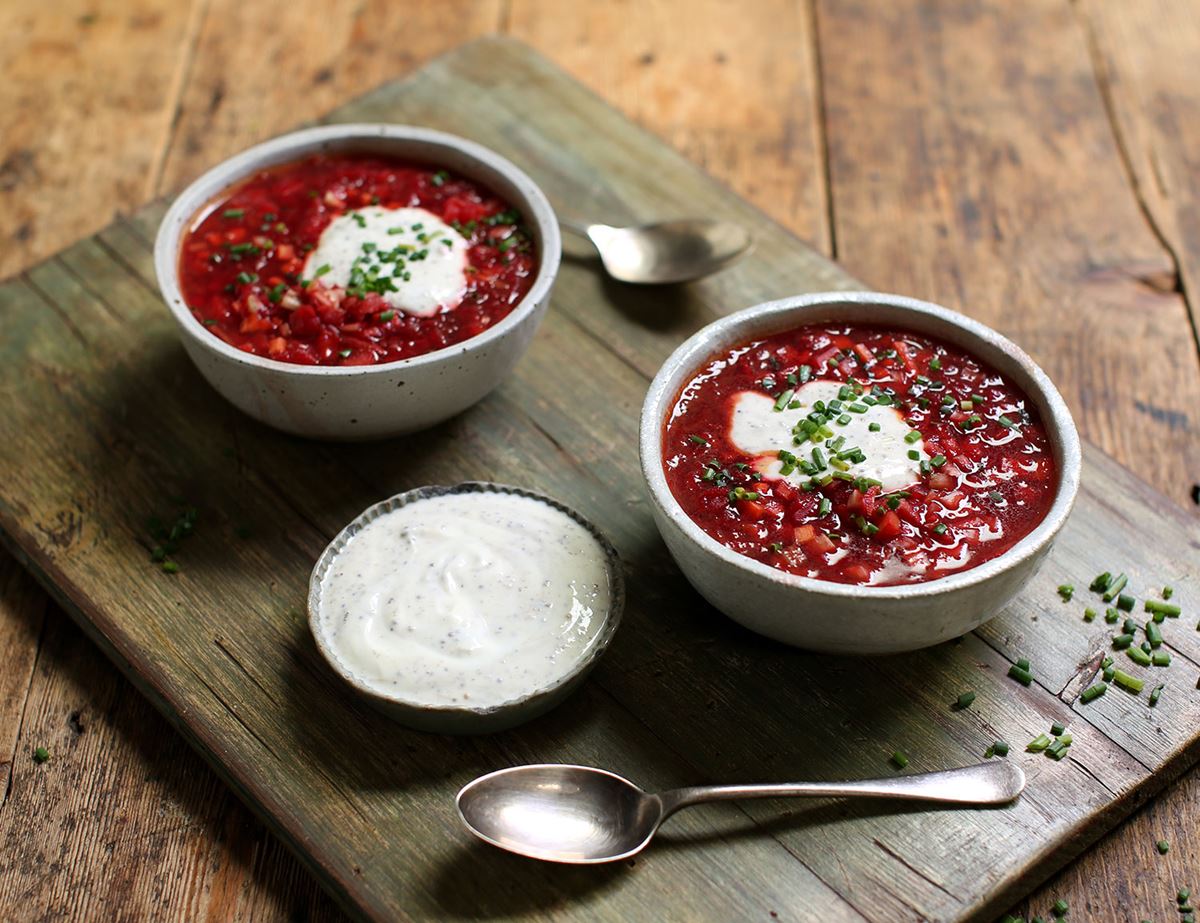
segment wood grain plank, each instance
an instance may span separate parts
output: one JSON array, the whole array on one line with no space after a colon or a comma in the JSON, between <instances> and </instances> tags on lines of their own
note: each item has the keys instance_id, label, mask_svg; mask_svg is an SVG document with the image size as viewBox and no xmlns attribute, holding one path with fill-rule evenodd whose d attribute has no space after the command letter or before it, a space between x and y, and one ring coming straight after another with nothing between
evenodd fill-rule
<instances>
[{"instance_id":1,"label":"wood grain plank","mask_svg":"<svg viewBox=\"0 0 1200 923\"><path fill-rule=\"evenodd\" d=\"M297 126L298 114L320 113L385 81L402 76L436 55L497 28L501 23L502 0L442 0L436 3L396 3L385 0L337 0L319 5L272 0L245 4L237 0L211 0L199 36L195 63L181 101L179 118L155 192L174 190L215 163L256 142Z\"/></svg>"},{"instance_id":2,"label":"wood grain plank","mask_svg":"<svg viewBox=\"0 0 1200 923\"><path fill-rule=\"evenodd\" d=\"M532 46L711 175L737 188L740 194L825 254L830 250L817 98L815 45L805 4L786 0L766 0L741 6L733 16L728 4L715 0L689 2L685 11L672 0L578 4L568 13L557 0L513 0L504 32ZM594 220L611 220L604 214L577 217Z\"/></svg>"},{"instance_id":3,"label":"wood grain plank","mask_svg":"<svg viewBox=\"0 0 1200 923\"><path fill-rule=\"evenodd\" d=\"M148 181L152 177L170 125L178 87L178 61L187 54L192 16L200 1L130 0L118 5L101 5L88 0L69 0L52 4L0 4L0 210L6 216L0 226L0 279L107 224L117 212L138 206L155 191Z\"/></svg>"},{"instance_id":4,"label":"wood grain plank","mask_svg":"<svg viewBox=\"0 0 1200 923\"><path fill-rule=\"evenodd\" d=\"M825 58L839 63L824 76L838 257L850 271L887 290L902 291L956 307L1009 335L1030 352L1060 386L1084 435L1180 503L1200 476L1200 430L1185 424L1200 399L1200 371L1186 307L1178 292L1155 281L1174 272L1172 260L1145 220L1127 177L1094 75L1085 35L1069 3L1053 0L1014 4L898 2L879 10L854 0L818 3L820 40Z\"/></svg>"}]
</instances>

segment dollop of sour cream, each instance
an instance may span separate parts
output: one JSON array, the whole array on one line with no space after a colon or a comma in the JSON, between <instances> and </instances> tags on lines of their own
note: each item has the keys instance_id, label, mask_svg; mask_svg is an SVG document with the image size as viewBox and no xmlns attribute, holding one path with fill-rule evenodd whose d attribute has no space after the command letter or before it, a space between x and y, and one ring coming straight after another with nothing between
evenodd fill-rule
<instances>
[{"instance_id":1,"label":"dollop of sour cream","mask_svg":"<svg viewBox=\"0 0 1200 923\"><path fill-rule=\"evenodd\" d=\"M811 412L819 400L826 405L837 399L845 382L817 379L806 383L795 390L786 407L776 411L776 400L760 392L744 391L734 396L729 437L734 446L747 455L757 456L756 467L765 477L780 477L783 464L776 455L781 449L806 458L814 445L806 441L797 447L793 441L793 428ZM912 429L894 405L863 405L867 409L860 413L845 411L849 422L828 424L836 436L844 436L844 448L861 448L864 461L846 461L848 474L880 481L884 492L900 490L920 481L920 461L927 459L923 440L905 441ZM809 481L812 477L796 469L785 478L796 485ZM841 404L857 403L852 400Z\"/></svg>"},{"instance_id":2,"label":"dollop of sour cream","mask_svg":"<svg viewBox=\"0 0 1200 923\"><path fill-rule=\"evenodd\" d=\"M459 493L415 501L379 517L362 528L339 553L323 579L318 619L334 657L370 689L420 705L487 708L521 700L568 674L590 653L607 619L612 593L606 552L590 532L566 514L536 499L500 493Z\"/></svg>"},{"instance_id":3,"label":"dollop of sour cream","mask_svg":"<svg viewBox=\"0 0 1200 923\"><path fill-rule=\"evenodd\" d=\"M344 289L352 286L357 271L391 281L379 294L392 308L414 315L429 316L454 308L460 303L466 290L468 243L456 230L431 212L421 208L389 208L371 206L347 211L332 220L322 233L314 250L309 253L303 271L303 278Z\"/></svg>"}]
</instances>

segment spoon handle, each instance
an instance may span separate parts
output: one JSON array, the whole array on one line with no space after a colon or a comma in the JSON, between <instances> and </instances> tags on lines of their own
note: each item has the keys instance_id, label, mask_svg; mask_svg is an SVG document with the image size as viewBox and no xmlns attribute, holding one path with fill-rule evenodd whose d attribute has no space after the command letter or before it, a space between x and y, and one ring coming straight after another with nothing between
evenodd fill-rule
<instances>
[{"instance_id":1,"label":"spoon handle","mask_svg":"<svg viewBox=\"0 0 1200 923\"><path fill-rule=\"evenodd\" d=\"M1023 790L1025 783L1024 773L1015 763L996 761L958 769L870 780L822 783L702 786L677 789L660 793L664 817L683 807L703 802L752 798L791 797L867 797L967 804L1001 804L1014 800Z\"/></svg>"}]
</instances>

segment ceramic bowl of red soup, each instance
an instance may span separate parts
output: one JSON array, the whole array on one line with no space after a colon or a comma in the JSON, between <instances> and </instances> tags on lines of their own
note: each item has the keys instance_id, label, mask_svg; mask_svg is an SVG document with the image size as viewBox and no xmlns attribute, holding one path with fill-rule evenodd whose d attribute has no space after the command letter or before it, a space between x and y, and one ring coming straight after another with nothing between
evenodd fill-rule
<instances>
[{"instance_id":1,"label":"ceramic bowl of red soup","mask_svg":"<svg viewBox=\"0 0 1200 923\"><path fill-rule=\"evenodd\" d=\"M1020 348L989 328L942 307L908 298L874 293L830 293L788 298L742 311L703 328L668 359L650 386L641 418L641 460L659 528L672 555L694 587L717 608L755 632L805 648L829 652L875 654L916 649L962 635L995 615L1036 572L1071 509L1079 483L1080 445L1070 413L1051 381Z\"/></svg>"},{"instance_id":2,"label":"ceramic bowl of red soup","mask_svg":"<svg viewBox=\"0 0 1200 923\"><path fill-rule=\"evenodd\" d=\"M276 428L320 439L367 439L407 433L438 423L477 402L501 381L524 352L545 312L561 254L557 219L544 195L527 175L498 154L465 139L426 129L393 125L353 124L315 128L276 138L228 160L193 182L172 205L159 229L154 256L159 283L190 358L213 387L244 412Z\"/></svg>"}]
</instances>

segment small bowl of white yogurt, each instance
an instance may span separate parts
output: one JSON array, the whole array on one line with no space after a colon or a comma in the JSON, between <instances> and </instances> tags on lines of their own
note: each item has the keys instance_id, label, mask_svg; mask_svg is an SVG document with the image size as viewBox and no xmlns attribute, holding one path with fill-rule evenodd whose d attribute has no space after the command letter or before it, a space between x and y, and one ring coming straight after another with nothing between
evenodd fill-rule
<instances>
[{"instance_id":1,"label":"small bowl of white yogurt","mask_svg":"<svg viewBox=\"0 0 1200 923\"><path fill-rule=\"evenodd\" d=\"M516 487L471 481L457 485L421 487L370 506L339 533L318 559L309 584L309 625L320 652L339 675L378 708L404 725L427 731L466 734L499 731L530 720L558 704L578 686L607 647L619 624L624 602L624 584L619 558L609 541L587 519L551 498Z\"/></svg>"}]
</instances>

